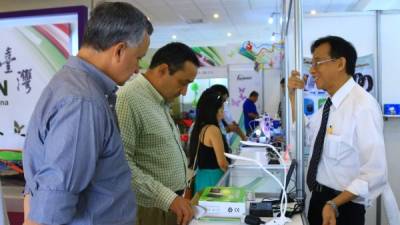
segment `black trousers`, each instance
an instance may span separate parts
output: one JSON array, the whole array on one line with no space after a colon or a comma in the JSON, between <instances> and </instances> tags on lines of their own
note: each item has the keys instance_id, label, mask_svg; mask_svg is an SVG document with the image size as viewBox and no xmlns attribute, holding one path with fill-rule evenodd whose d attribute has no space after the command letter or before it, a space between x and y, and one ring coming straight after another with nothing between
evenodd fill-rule
<instances>
[{"instance_id":1,"label":"black trousers","mask_svg":"<svg viewBox=\"0 0 400 225\"><path fill-rule=\"evenodd\" d=\"M338 192L332 189L324 187L321 192L313 191L310 201L308 213L308 217L309 225L322 225L322 210L326 203L328 201L332 199L338 195ZM339 216L336 222L337 225L365 225L365 209L364 205L359 204L352 202L348 202L338 208L339 212Z\"/></svg>"}]
</instances>

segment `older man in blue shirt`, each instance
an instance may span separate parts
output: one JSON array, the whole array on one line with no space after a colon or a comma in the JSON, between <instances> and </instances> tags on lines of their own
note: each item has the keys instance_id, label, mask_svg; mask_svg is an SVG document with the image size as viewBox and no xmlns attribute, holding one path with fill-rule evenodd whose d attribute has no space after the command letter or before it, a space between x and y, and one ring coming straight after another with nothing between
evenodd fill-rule
<instances>
[{"instance_id":1,"label":"older man in blue shirt","mask_svg":"<svg viewBox=\"0 0 400 225\"><path fill-rule=\"evenodd\" d=\"M93 10L85 32L83 46L76 57L71 57L64 66L52 79L44 90L31 118L25 144L23 163L26 182L24 208L26 225L37 224L91 224L134 225L136 210L135 196L131 189L131 173L125 158L114 107L116 98L117 85L123 85L133 73L138 71L138 60L145 55L149 45L149 36L152 32L152 26L143 13L127 3L102 3Z\"/></svg>"}]
</instances>

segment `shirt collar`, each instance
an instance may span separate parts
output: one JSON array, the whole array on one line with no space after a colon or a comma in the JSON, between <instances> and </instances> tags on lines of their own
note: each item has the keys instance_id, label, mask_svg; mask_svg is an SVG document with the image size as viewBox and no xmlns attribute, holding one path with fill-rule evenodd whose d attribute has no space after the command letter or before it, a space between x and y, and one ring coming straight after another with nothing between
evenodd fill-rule
<instances>
[{"instance_id":1,"label":"shirt collar","mask_svg":"<svg viewBox=\"0 0 400 225\"><path fill-rule=\"evenodd\" d=\"M332 104L333 104L335 108L338 108L345 98L350 92L354 86L356 84L351 76L345 83L345 84L341 86L337 92L332 96L331 97Z\"/></svg>"},{"instance_id":2,"label":"shirt collar","mask_svg":"<svg viewBox=\"0 0 400 225\"><path fill-rule=\"evenodd\" d=\"M140 74L139 74L137 78L136 78L138 83L143 86L146 93L153 98L153 100L160 104L160 105L164 105L168 104L162 96L154 87L146 78L144 75Z\"/></svg>"},{"instance_id":3,"label":"shirt collar","mask_svg":"<svg viewBox=\"0 0 400 225\"><path fill-rule=\"evenodd\" d=\"M116 83L108 76L103 72L97 68L93 65L82 59L76 56L70 56L66 64L68 66L79 69L79 70L83 71L95 80L95 81L101 88L104 92L104 94L109 95L115 94L115 93L118 89L118 87Z\"/></svg>"}]
</instances>

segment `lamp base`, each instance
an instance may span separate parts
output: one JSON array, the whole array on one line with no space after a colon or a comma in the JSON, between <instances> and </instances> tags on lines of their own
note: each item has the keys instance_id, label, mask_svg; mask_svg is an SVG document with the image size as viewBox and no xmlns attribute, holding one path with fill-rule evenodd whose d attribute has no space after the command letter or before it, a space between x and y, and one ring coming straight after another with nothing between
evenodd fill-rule
<instances>
[{"instance_id":1,"label":"lamp base","mask_svg":"<svg viewBox=\"0 0 400 225\"><path fill-rule=\"evenodd\" d=\"M290 219L286 217L276 217L278 218L274 218L266 223L264 224L267 225L285 225L287 223L291 222L291 219Z\"/></svg>"}]
</instances>

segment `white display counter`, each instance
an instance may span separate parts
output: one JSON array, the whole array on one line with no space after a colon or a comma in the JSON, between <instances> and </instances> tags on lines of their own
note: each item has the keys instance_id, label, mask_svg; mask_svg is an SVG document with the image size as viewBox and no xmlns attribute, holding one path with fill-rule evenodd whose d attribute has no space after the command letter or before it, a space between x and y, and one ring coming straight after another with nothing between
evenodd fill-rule
<instances>
[{"instance_id":1,"label":"white display counter","mask_svg":"<svg viewBox=\"0 0 400 225\"><path fill-rule=\"evenodd\" d=\"M250 192L254 192L256 199L254 200L260 202L265 197L278 197L281 191L281 189L278 184L274 181L272 177L268 175L254 163L246 161L241 161L237 160L232 162L232 164L228 170L216 186L226 186L243 187ZM257 160L259 162L267 169L279 179L283 181L283 165L269 165L267 157L265 147L240 147L239 155ZM245 224L238 221L207 221L199 219L201 220L193 220L189 225L234 225ZM293 215L292 221L285 224L290 225L307 225L308 223L303 213ZM266 222L272 220L272 218L260 218ZM289 168L290 161L285 162L287 169ZM250 200L247 203L247 213L248 211ZM293 207L294 203L289 203L288 206Z\"/></svg>"}]
</instances>

